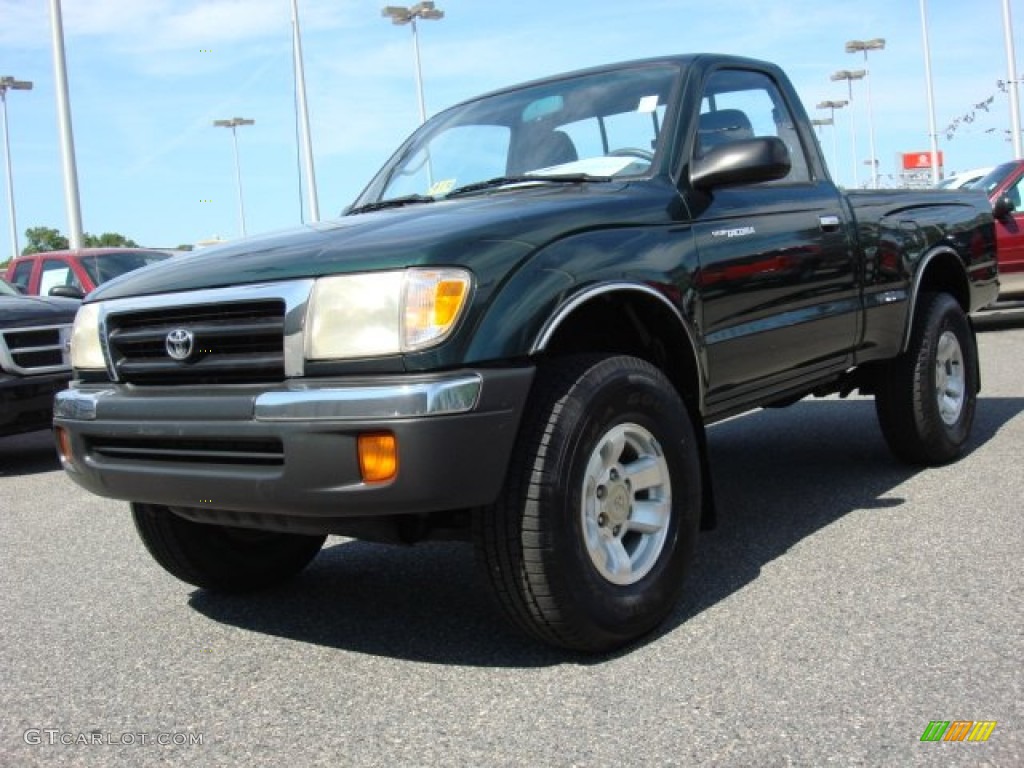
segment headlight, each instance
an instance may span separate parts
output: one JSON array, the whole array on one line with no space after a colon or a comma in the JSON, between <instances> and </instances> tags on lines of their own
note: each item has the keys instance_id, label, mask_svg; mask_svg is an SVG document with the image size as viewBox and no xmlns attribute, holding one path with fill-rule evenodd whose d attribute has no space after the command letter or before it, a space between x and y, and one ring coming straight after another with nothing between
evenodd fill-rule
<instances>
[{"instance_id":1,"label":"headlight","mask_svg":"<svg viewBox=\"0 0 1024 768\"><path fill-rule=\"evenodd\" d=\"M106 368L100 337L99 326L100 304L83 304L77 312L73 326L70 344L71 348L71 363L73 368L79 370L102 370Z\"/></svg>"},{"instance_id":2,"label":"headlight","mask_svg":"<svg viewBox=\"0 0 1024 768\"><path fill-rule=\"evenodd\" d=\"M306 358L316 360L383 356L427 348L444 340L453 329L469 297L472 279L468 271L454 268L434 269L415 269L327 277L317 280L310 299L307 318Z\"/></svg>"}]
</instances>

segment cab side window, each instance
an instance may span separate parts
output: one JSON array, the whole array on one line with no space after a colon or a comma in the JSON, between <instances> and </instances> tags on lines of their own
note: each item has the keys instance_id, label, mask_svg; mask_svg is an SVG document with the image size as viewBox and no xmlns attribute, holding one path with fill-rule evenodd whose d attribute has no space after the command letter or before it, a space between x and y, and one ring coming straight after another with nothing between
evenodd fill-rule
<instances>
[{"instance_id":1,"label":"cab side window","mask_svg":"<svg viewBox=\"0 0 1024 768\"><path fill-rule=\"evenodd\" d=\"M24 293L28 292L31 273L34 261L28 260L20 262L16 265L10 282L17 287Z\"/></svg>"},{"instance_id":2,"label":"cab side window","mask_svg":"<svg viewBox=\"0 0 1024 768\"><path fill-rule=\"evenodd\" d=\"M811 181L809 166L794 118L773 80L764 73L745 70L726 69L714 72L705 85L698 124L696 151L698 155L721 143L747 138L773 136L782 140L789 150L792 168L787 176L770 184L787 184Z\"/></svg>"},{"instance_id":3,"label":"cab side window","mask_svg":"<svg viewBox=\"0 0 1024 768\"><path fill-rule=\"evenodd\" d=\"M39 294L44 296L48 294L51 288L58 286L72 286L82 289L81 284L69 265L64 261L53 259L44 259L40 276Z\"/></svg>"}]
</instances>

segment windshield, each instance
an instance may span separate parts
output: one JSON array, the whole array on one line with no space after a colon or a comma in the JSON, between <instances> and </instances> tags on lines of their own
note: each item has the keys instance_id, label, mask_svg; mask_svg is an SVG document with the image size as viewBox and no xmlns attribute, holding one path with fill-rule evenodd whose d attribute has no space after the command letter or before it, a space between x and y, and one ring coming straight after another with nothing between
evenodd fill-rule
<instances>
[{"instance_id":1,"label":"windshield","mask_svg":"<svg viewBox=\"0 0 1024 768\"><path fill-rule=\"evenodd\" d=\"M648 175L658 147L670 95L680 72L676 65L658 64L572 77L525 88L502 92L454 107L429 120L381 170L354 205L415 196L437 199L464 187L500 177L514 179L523 175L618 178Z\"/></svg>"},{"instance_id":2,"label":"windshield","mask_svg":"<svg viewBox=\"0 0 1024 768\"><path fill-rule=\"evenodd\" d=\"M996 167L987 174L977 181L972 183L972 188L979 189L984 189L985 193L990 196L1018 167L1018 162L1012 161L1000 165Z\"/></svg>"},{"instance_id":3,"label":"windshield","mask_svg":"<svg viewBox=\"0 0 1024 768\"><path fill-rule=\"evenodd\" d=\"M169 258L169 254L155 251L122 251L83 256L81 260L82 266L88 273L95 285L99 285L120 275Z\"/></svg>"}]
</instances>

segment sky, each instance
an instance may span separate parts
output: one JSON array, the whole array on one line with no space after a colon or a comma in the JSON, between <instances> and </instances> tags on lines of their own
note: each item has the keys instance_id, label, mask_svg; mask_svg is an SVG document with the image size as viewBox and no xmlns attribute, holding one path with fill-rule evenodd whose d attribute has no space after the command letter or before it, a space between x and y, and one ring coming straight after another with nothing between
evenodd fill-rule
<instances>
[{"instance_id":1,"label":"sky","mask_svg":"<svg viewBox=\"0 0 1024 768\"><path fill-rule=\"evenodd\" d=\"M214 120L240 116L256 123L236 129L248 235L294 227L307 220L295 115L290 0L63 0L63 26L83 231L121 233L148 247L172 247L241 234L231 130L213 127ZM864 68L863 54L845 53L846 40L885 38L886 49L869 53L871 121L865 81L853 82L853 105L835 112L836 126L819 128L821 144L835 181L848 187L869 182L869 125L873 125L881 186L898 186L901 153L928 151L930 139L920 0L731 0L727 3L687 0L502 0L437 0L445 18L418 24L427 115L460 101L500 87L579 68L658 55L699 52L731 53L775 61L787 71L812 118L830 116L817 103L849 98L847 83L829 80L835 70ZM419 121L411 27L391 25L378 0L298 0L309 117L321 220L339 215ZM1001 0L927 0L936 127L947 174L1011 159L1009 95L997 84L1009 78ZM28 227L45 226L68 232L58 127L49 2L42 0L0 0L0 74L34 82L33 90L7 93L10 145L20 247ZM7 190L0 187L0 263L11 251ZM1018 72L1023 48L1024 0L1011 2Z\"/></svg>"}]
</instances>

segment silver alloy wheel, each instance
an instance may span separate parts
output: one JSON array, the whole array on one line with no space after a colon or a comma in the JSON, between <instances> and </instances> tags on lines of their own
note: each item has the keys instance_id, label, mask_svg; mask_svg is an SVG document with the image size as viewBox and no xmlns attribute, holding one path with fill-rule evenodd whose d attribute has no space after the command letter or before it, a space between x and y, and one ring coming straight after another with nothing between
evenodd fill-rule
<instances>
[{"instance_id":1,"label":"silver alloy wheel","mask_svg":"<svg viewBox=\"0 0 1024 768\"><path fill-rule=\"evenodd\" d=\"M615 585L626 586L638 582L653 568L664 548L671 520L671 483L668 465L656 438L644 427L631 423L617 425L602 436L591 455L583 481L582 508L582 527L586 548L593 564L602 577Z\"/></svg>"},{"instance_id":2,"label":"silver alloy wheel","mask_svg":"<svg viewBox=\"0 0 1024 768\"><path fill-rule=\"evenodd\" d=\"M955 425L960 417L966 399L966 375L963 354L958 337L952 331L946 330L939 339L936 350L935 365L935 383L937 403L940 415L944 423L949 426Z\"/></svg>"}]
</instances>

